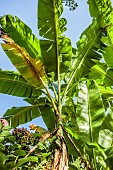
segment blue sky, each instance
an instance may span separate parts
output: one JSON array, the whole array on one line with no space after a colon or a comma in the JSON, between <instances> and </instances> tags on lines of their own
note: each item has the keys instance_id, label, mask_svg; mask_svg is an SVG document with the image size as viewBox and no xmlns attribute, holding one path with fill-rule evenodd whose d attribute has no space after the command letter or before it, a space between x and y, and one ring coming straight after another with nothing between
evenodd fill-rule
<instances>
[{"instance_id":1,"label":"blue sky","mask_svg":"<svg viewBox=\"0 0 113 170\"><path fill-rule=\"evenodd\" d=\"M21 20L27 24L33 31L33 33L37 36L38 36L37 23L37 0L1 0L0 3L0 16L2 16L6 14L10 14L18 16ZM85 28L91 23L91 18L89 14L87 2L87 0L76 0L77 3L78 1L78 8L74 11L69 11L68 7L67 9L66 7L63 16L63 17L67 18L68 23L67 26L68 30L66 31L66 35L70 38L74 47L80 36L80 35ZM0 94L0 114L4 114L7 109L12 107L13 106L17 106L15 107L26 105L28 104L21 99L23 98L19 98L2 94ZM0 68L2 68L4 70L15 70L14 66L11 63L0 46ZM40 118L36 121L38 122L34 121L31 123L36 123L40 126L44 126L43 122Z\"/></svg>"}]
</instances>

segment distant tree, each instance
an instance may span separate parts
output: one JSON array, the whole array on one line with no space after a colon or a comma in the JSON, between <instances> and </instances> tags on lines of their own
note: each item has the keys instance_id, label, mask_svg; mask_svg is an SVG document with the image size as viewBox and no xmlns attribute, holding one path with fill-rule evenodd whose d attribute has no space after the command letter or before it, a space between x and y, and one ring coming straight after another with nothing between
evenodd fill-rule
<instances>
[{"instance_id":1,"label":"distant tree","mask_svg":"<svg viewBox=\"0 0 113 170\"><path fill-rule=\"evenodd\" d=\"M64 6L68 6L70 10L75 10L78 5L75 1L76 0L62 0L62 4L63 3L66 5Z\"/></svg>"}]
</instances>

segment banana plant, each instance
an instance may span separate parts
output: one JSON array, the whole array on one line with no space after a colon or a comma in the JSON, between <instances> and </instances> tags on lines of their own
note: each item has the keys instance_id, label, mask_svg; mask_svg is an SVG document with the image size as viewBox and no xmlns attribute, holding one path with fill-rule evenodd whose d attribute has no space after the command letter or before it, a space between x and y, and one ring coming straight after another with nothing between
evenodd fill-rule
<instances>
[{"instance_id":1,"label":"banana plant","mask_svg":"<svg viewBox=\"0 0 113 170\"><path fill-rule=\"evenodd\" d=\"M81 169L96 170L112 168L110 164L113 158L112 153L112 143L113 131L112 124L113 116L112 118L113 80L112 74L113 72L113 62L112 55L113 51L112 47L113 41L112 28L113 30L113 10L110 0L88 0L89 9L92 19L92 23L83 31L77 44L77 48L76 49L72 47L71 40L65 35L67 19L62 18L64 0L38 0L38 4L37 17L38 21L37 25L40 37L40 40L33 34L31 29L16 16L9 15L5 15L0 18L0 37L3 41L1 45L4 51L18 71L18 72L0 70L0 93L2 93L19 97L23 97L25 101L29 103L29 106L21 107L8 109L3 116L10 124L12 128L30 121L35 118L41 116L47 127L47 134L43 140L44 141L54 137L55 137L55 146L52 152L53 157L49 158L44 165L47 169L47 162L51 162L51 166L53 170ZM18 166L13 164L11 168L15 168ZM33 150L37 148L37 145ZM32 153L31 151L28 156Z\"/></svg>"}]
</instances>

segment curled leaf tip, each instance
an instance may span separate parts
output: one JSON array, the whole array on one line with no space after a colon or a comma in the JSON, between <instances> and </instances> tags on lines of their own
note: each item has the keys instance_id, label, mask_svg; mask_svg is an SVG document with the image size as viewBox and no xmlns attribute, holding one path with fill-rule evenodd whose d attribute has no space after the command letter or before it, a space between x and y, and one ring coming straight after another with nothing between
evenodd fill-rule
<instances>
[{"instance_id":1,"label":"curled leaf tip","mask_svg":"<svg viewBox=\"0 0 113 170\"><path fill-rule=\"evenodd\" d=\"M2 38L5 43L9 43L10 44L14 43L14 42L10 36L6 33L4 31L1 27L0 29L0 38Z\"/></svg>"}]
</instances>

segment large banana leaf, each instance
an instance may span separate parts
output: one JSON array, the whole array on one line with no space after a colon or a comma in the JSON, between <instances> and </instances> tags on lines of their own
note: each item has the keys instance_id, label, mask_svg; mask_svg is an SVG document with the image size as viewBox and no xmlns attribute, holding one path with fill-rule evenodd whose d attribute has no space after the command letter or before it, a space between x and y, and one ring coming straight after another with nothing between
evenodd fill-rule
<instances>
[{"instance_id":1,"label":"large banana leaf","mask_svg":"<svg viewBox=\"0 0 113 170\"><path fill-rule=\"evenodd\" d=\"M87 136L87 138L85 138L91 142L96 142L98 141L99 131L103 122L105 115L105 108L104 110L102 99L98 88L96 82L92 80L93 81L84 81L80 83L79 88L78 98L76 112L77 119L77 123L79 127L80 131L81 132Z\"/></svg>"},{"instance_id":2,"label":"large banana leaf","mask_svg":"<svg viewBox=\"0 0 113 170\"><path fill-rule=\"evenodd\" d=\"M112 10L112 5L111 0L88 0L90 15L93 17L98 19L100 25L103 26L101 25L105 26L105 24L109 21L110 17L109 19L109 14L111 14Z\"/></svg>"},{"instance_id":3,"label":"large banana leaf","mask_svg":"<svg viewBox=\"0 0 113 170\"><path fill-rule=\"evenodd\" d=\"M56 29L57 29L59 35L61 34L60 29L62 30L63 29L62 27L65 26L66 22L63 22L64 21L66 20L64 19L60 19L63 21L61 23L60 21L60 25L59 24L59 19L63 11L63 9L62 0L57 0L59 1L53 0L54 1L48 0L38 0L38 27L40 36L45 37L43 38L49 39L54 41L56 39L56 35L54 34L58 34L55 31L55 25L57 26ZM59 26L60 26L59 28L58 26Z\"/></svg>"},{"instance_id":4,"label":"large banana leaf","mask_svg":"<svg viewBox=\"0 0 113 170\"><path fill-rule=\"evenodd\" d=\"M104 48L104 55L103 55L107 65L109 69L113 69L113 47L111 46L106 46L108 47Z\"/></svg>"},{"instance_id":5,"label":"large banana leaf","mask_svg":"<svg viewBox=\"0 0 113 170\"><path fill-rule=\"evenodd\" d=\"M97 18L98 22L98 25L99 23L100 27L104 27L102 28L106 31L107 37L106 43L112 46L113 44L113 25L112 27L113 23L113 13L112 4L111 0L102 0L104 1L98 0L88 0L90 13L92 17ZM104 48L106 54L107 51L108 55L107 55L109 58L108 59L105 57L106 62L107 61L109 60L110 61L110 56L112 55L109 53L112 53L112 49L111 47L107 47L106 49Z\"/></svg>"},{"instance_id":6,"label":"large banana leaf","mask_svg":"<svg viewBox=\"0 0 113 170\"><path fill-rule=\"evenodd\" d=\"M32 58L37 58L41 60L41 56L40 45L39 41L33 33L32 35L32 32L30 28L25 24L17 17L15 17L11 15L6 15L0 18L0 23L3 29L15 42L17 44L22 47L24 47L29 54Z\"/></svg>"},{"instance_id":7,"label":"large banana leaf","mask_svg":"<svg viewBox=\"0 0 113 170\"><path fill-rule=\"evenodd\" d=\"M104 63L98 63L94 66L93 66L89 73L87 77L91 79L97 80L95 81L100 85L104 87L108 87L113 86L113 75L112 77L113 73L113 69L108 69L107 65ZM105 60L109 60L109 56L108 55L108 59ZM111 63L112 65L112 61L111 59Z\"/></svg>"},{"instance_id":8,"label":"large banana leaf","mask_svg":"<svg viewBox=\"0 0 113 170\"><path fill-rule=\"evenodd\" d=\"M2 93L16 96L23 97L30 97L37 96L37 97L41 95L42 94L41 91L40 91L32 86L19 74L15 72L9 71L4 71L0 69L0 93Z\"/></svg>"},{"instance_id":9,"label":"large banana leaf","mask_svg":"<svg viewBox=\"0 0 113 170\"><path fill-rule=\"evenodd\" d=\"M102 147L107 148L111 146L112 146L113 132L107 129L102 129L104 130L100 130L99 134L99 138L98 142Z\"/></svg>"},{"instance_id":10,"label":"large banana leaf","mask_svg":"<svg viewBox=\"0 0 113 170\"><path fill-rule=\"evenodd\" d=\"M113 108L111 107L109 112L106 116L102 124L101 129L99 133L99 140L98 141L101 146L105 148L111 147L113 143Z\"/></svg>"},{"instance_id":11,"label":"large banana leaf","mask_svg":"<svg viewBox=\"0 0 113 170\"><path fill-rule=\"evenodd\" d=\"M106 64L105 63L101 63L99 62L94 66L92 67L87 77L90 79L92 79L96 80L96 81L99 85L103 85L103 82L106 77L111 80L107 74L106 72L107 68Z\"/></svg>"},{"instance_id":12,"label":"large banana leaf","mask_svg":"<svg viewBox=\"0 0 113 170\"><path fill-rule=\"evenodd\" d=\"M111 131L112 133L113 131L113 107L111 107L109 112L105 118L102 124L101 129L107 129Z\"/></svg>"},{"instance_id":13,"label":"large banana leaf","mask_svg":"<svg viewBox=\"0 0 113 170\"><path fill-rule=\"evenodd\" d=\"M104 75L102 72L100 80L99 78L97 79L101 81L101 84L98 80L98 84L103 86L105 87L101 87L100 85L101 91L103 93L104 105L106 109L109 108L110 101L112 97L113 89L112 91L113 83L113 63L112 59L113 49L112 50L113 42L113 12L111 0L105 1L107 0L100 1L102 0L88 0L90 12L91 16L97 19L99 24L103 31L103 35L104 35L101 40L102 42L106 44L106 45L102 47L103 52L103 56L106 64L107 65L106 69L103 70L103 69L101 66L101 70L102 69L104 73ZM100 68L99 70L99 73L95 72L94 73L96 77L99 76L100 72ZM109 86L109 90L108 88ZM95 11L97 12L94 12Z\"/></svg>"},{"instance_id":14,"label":"large banana leaf","mask_svg":"<svg viewBox=\"0 0 113 170\"><path fill-rule=\"evenodd\" d=\"M113 88L112 90L113 84L113 69L108 69L107 65L104 63L99 63L101 62L97 63L94 67L93 66L89 73L87 77L87 78L94 79L98 85L98 89L99 88L103 99L103 103L106 110L109 108L109 104L110 104L113 98ZM108 57L109 59L109 56Z\"/></svg>"},{"instance_id":15,"label":"large banana leaf","mask_svg":"<svg viewBox=\"0 0 113 170\"><path fill-rule=\"evenodd\" d=\"M21 124L27 123L28 122L40 116L42 116L43 119L49 131L51 131L55 128L55 124L54 111L52 108L50 103L46 101L48 100L47 99L43 97L43 98L38 99L34 97L35 98L26 98L25 101L29 103L32 106L18 107L12 107L12 108L7 110L3 117L10 122L11 127L14 128Z\"/></svg>"},{"instance_id":16,"label":"large banana leaf","mask_svg":"<svg viewBox=\"0 0 113 170\"><path fill-rule=\"evenodd\" d=\"M69 94L68 93L68 92L74 88L75 90L75 85L79 80L80 78L85 76L89 73L91 68L95 65L96 65L96 62L100 60L102 57L101 44L100 40L102 35L102 32L98 25L96 21L93 21L91 25L81 34L80 39L77 43L77 50L74 50L74 56L72 60L71 72L68 74L67 75L67 79L66 84L67 82L67 86L65 89L63 93L62 102L65 96L66 97L67 94L69 95L73 95L71 94L73 93Z\"/></svg>"},{"instance_id":17,"label":"large banana leaf","mask_svg":"<svg viewBox=\"0 0 113 170\"><path fill-rule=\"evenodd\" d=\"M108 49L107 44L108 44L112 45L113 37L112 39L113 33L112 35L113 29L112 31L113 27L111 26L113 21L112 13L112 8L111 1L109 0L110 1L103 0L105 1L97 0L98 1L92 0L88 0L90 11L92 17L97 18L97 20L94 19L92 24L83 32L78 43L77 44L77 48L75 56L75 58L73 61L73 66L72 64L73 72L67 76L69 77L67 84L68 83L63 95L63 99L68 92L74 88L73 84L78 82L79 79L85 75L90 72L91 67L95 65L98 59L99 60L103 55L105 51L106 53L106 60L110 63L112 64L110 56L107 58L108 54L107 56ZM110 50L109 49L109 54L110 54ZM107 53L106 51L107 49Z\"/></svg>"},{"instance_id":18,"label":"large banana leaf","mask_svg":"<svg viewBox=\"0 0 113 170\"><path fill-rule=\"evenodd\" d=\"M3 117L10 122L11 127L14 128L21 124L27 123L28 122L40 116L42 116L43 119L49 131L52 131L55 127L55 120L54 111L51 106L51 105L47 100L45 97L39 99L34 97L32 98L27 98L24 100L30 104L30 106L20 107L12 107L12 108L7 110Z\"/></svg>"},{"instance_id":19,"label":"large banana leaf","mask_svg":"<svg viewBox=\"0 0 113 170\"><path fill-rule=\"evenodd\" d=\"M21 47L14 42L8 35L3 32L2 31L1 36L4 39L5 43L2 43L2 47L5 52L13 64L21 74L32 86L40 88L42 85L42 81L41 83L40 78L44 78L46 73L42 62L39 60L32 58L23 47Z\"/></svg>"},{"instance_id":20,"label":"large banana leaf","mask_svg":"<svg viewBox=\"0 0 113 170\"><path fill-rule=\"evenodd\" d=\"M51 105L47 98L43 97L42 99L40 96L40 99L32 98L27 98L24 100L30 104L35 105L40 104L39 108L40 112L40 116L41 115L43 120L47 127L49 131L53 131L55 127L55 119L54 110L53 110ZM42 106L41 103L44 103Z\"/></svg>"},{"instance_id":21,"label":"large banana leaf","mask_svg":"<svg viewBox=\"0 0 113 170\"><path fill-rule=\"evenodd\" d=\"M48 73L55 72L56 76L57 74L57 64L56 51L55 49L57 48L55 44L56 43L48 40L40 40L40 44L42 51L42 55L44 64L47 69L47 71ZM58 47L60 51L60 69L61 73L66 72L67 72L69 67L70 67L70 63L72 55L72 48L71 43L69 39L70 38L62 37L61 37L59 41L59 47Z\"/></svg>"},{"instance_id":22,"label":"large banana leaf","mask_svg":"<svg viewBox=\"0 0 113 170\"><path fill-rule=\"evenodd\" d=\"M10 122L11 127L14 128L21 124L27 123L28 122L34 119L35 118L39 117L40 116L41 116L40 112L38 107L41 105L45 105L43 103L39 104L32 106L18 107L19 108L13 107L12 108L7 110L3 117Z\"/></svg>"},{"instance_id":23,"label":"large banana leaf","mask_svg":"<svg viewBox=\"0 0 113 170\"><path fill-rule=\"evenodd\" d=\"M63 7L62 2L61 0L56 1L44 0L39 0L38 3L38 23L39 35L47 39L45 40L41 40L40 42L42 55L44 64L46 67L49 73L54 71L57 76L57 63L59 59L60 65L60 73L67 72L70 65L70 63L72 55L72 49L70 40L64 36L61 36L61 35L66 29L65 27L66 23L66 19L60 17L63 11Z\"/></svg>"}]
</instances>

